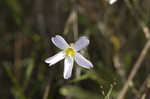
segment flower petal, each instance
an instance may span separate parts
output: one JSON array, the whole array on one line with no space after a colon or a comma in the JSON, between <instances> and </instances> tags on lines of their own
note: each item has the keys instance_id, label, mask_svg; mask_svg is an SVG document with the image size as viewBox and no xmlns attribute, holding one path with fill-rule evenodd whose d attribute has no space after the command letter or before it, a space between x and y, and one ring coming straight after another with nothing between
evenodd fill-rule
<instances>
[{"instance_id":1,"label":"flower petal","mask_svg":"<svg viewBox=\"0 0 150 99\"><path fill-rule=\"evenodd\" d=\"M83 67L88 69L93 67L93 64L82 56L80 53L76 53L75 58L75 62L76 60L77 64Z\"/></svg>"},{"instance_id":2,"label":"flower petal","mask_svg":"<svg viewBox=\"0 0 150 99\"><path fill-rule=\"evenodd\" d=\"M66 57L64 63L64 79L67 79L71 77L72 71L74 60L72 57Z\"/></svg>"},{"instance_id":3,"label":"flower petal","mask_svg":"<svg viewBox=\"0 0 150 99\"><path fill-rule=\"evenodd\" d=\"M69 47L68 43L64 40L65 39L60 36L61 35L56 35L56 36L51 38L52 41L55 46L59 48L64 50L65 49Z\"/></svg>"},{"instance_id":4,"label":"flower petal","mask_svg":"<svg viewBox=\"0 0 150 99\"><path fill-rule=\"evenodd\" d=\"M109 0L109 4L113 4L118 1L116 0Z\"/></svg>"},{"instance_id":5,"label":"flower petal","mask_svg":"<svg viewBox=\"0 0 150 99\"><path fill-rule=\"evenodd\" d=\"M89 40L84 36L82 37L80 37L78 41L76 41L74 45L71 47L74 49L77 51L78 51L85 47L89 44Z\"/></svg>"},{"instance_id":6,"label":"flower petal","mask_svg":"<svg viewBox=\"0 0 150 99\"><path fill-rule=\"evenodd\" d=\"M66 54L62 51L53 56L46 59L45 62L50 64L48 65L50 66L58 62L63 59L64 59L65 55Z\"/></svg>"}]
</instances>

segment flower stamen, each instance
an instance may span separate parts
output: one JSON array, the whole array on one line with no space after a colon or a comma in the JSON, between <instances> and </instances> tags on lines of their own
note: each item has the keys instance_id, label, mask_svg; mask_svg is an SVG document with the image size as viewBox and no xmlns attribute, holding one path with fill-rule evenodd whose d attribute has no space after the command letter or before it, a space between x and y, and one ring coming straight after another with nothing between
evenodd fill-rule
<instances>
[{"instance_id":1,"label":"flower stamen","mask_svg":"<svg viewBox=\"0 0 150 99\"><path fill-rule=\"evenodd\" d=\"M73 43L71 43L69 49L68 47L65 51L66 56L69 56L74 57L75 55L75 50L73 48L72 49Z\"/></svg>"}]
</instances>

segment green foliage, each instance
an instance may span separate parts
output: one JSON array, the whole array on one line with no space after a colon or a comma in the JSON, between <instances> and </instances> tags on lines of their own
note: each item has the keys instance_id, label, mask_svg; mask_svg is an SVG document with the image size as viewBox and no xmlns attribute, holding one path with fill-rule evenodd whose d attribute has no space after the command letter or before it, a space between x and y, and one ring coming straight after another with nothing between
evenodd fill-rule
<instances>
[{"instance_id":1,"label":"green foliage","mask_svg":"<svg viewBox=\"0 0 150 99\"><path fill-rule=\"evenodd\" d=\"M3 66L8 74L8 75L11 80L13 84L13 86L11 90L13 94L16 99L25 99L25 97L23 93L23 90L16 78L10 68L10 65L8 63L4 63Z\"/></svg>"},{"instance_id":2,"label":"green foliage","mask_svg":"<svg viewBox=\"0 0 150 99\"><path fill-rule=\"evenodd\" d=\"M7 5L10 10L12 17L15 21L15 22L18 26L22 24L21 15L22 17L21 12L21 8L18 0L5 0L5 4Z\"/></svg>"},{"instance_id":3,"label":"green foliage","mask_svg":"<svg viewBox=\"0 0 150 99\"><path fill-rule=\"evenodd\" d=\"M109 5L107 0L95 0L94 2L91 0L78 0L78 2L72 2L69 0L0 0L0 46L0 66L1 64L0 73L0 92L1 98L8 99L116 99L120 93L129 75L147 40L145 33L149 32L150 22L150 0L119 0L113 5ZM51 41L51 37L57 34L61 34L67 41L73 41L75 35L80 36L88 36L90 43L87 49L82 51L94 65L94 68L88 70L81 67L81 71L80 75L76 77L76 68L73 69L72 77L68 80L63 79L63 61L50 67L43 61L48 57L54 55L58 51ZM148 76L150 73L150 52L148 52L142 63L139 71L134 78L126 95L125 99L150 99L149 93L150 83ZM68 20L69 16L72 12L72 10L77 10L77 21L74 17L70 20ZM69 24L68 34L63 33L66 24ZM73 31L77 31L76 35Z\"/></svg>"},{"instance_id":4,"label":"green foliage","mask_svg":"<svg viewBox=\"0 0 150 99\"><path fill-rule=\"evenodd\" d=\"M60 89L60 92L62 95L74 97L76 99L98 99L102 97L103 96L101 96L97 93L98 94L90 92L85 90L81 88L76 86L70 86L72 85L68 86L65 86Z\"/></svg>"},{"instance_id":5,"label":"green foliage","mask_svg":"<svg viewBox=\"0 0 150 99\"><path fill-rule=\"evenodd\" d=\"M112 85L104 99L110 99L113 88L113 87Z\"/></svg>"}]
</instances>

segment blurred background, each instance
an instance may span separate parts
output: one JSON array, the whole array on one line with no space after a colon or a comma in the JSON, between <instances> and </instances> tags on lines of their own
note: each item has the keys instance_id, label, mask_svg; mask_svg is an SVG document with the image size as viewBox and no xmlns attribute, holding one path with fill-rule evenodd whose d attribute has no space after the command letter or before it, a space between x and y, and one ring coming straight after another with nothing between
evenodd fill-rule
<instances>
[{"instance_id":1,"label":"blurred background","mask_svg":"<svg viewBox=\"0 0 150 99\"><path fill-rule=\"evenodd\" d=\"M0 0L0 73L0 95L1 99L150 99L150 53L149 49L150 45L149 33L150 23L150 0L119 0L112 5L110 5L108 0ZM90 45L80 52L94 64L94 68L87 70L75 64L73 71L72 76L69 80L64 80L63 75L63 61L60 62L51 67L43 61L47 58L55 54L59 51L51 41L51 37L58 34L61 35L69 42L74 42L79 39L80 36L87 36L90 41Z\"/></svg>"}]
</instances>

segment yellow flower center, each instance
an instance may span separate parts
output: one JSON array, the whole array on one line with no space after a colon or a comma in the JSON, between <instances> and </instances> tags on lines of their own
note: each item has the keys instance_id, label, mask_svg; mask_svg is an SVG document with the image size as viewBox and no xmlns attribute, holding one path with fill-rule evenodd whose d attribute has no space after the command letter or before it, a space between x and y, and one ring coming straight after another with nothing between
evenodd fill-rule
<instances>
[{"instance_id":1,"label":"yellow flower center","mask_svg":"<svg viewBox=\"0 0 150 99\"><path fill-rule=\"evenodd\" d=\"M71 47L74 45L71 43L69 49L68 47L65 51L65 54L68 56L74 57L75 55L75 50Z\"/></svg>"}]
</instances>

